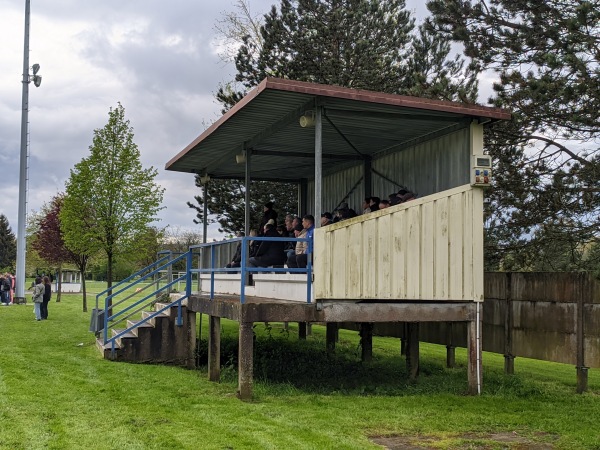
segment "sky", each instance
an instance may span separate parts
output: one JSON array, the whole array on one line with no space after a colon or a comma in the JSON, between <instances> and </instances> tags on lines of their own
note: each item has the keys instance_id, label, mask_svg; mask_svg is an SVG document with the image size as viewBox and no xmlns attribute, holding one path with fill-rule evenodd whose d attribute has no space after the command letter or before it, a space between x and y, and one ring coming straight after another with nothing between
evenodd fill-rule
<instances>
[{"instance_id":1,"label":"sky","mask_svg":"<svg viewBox=\"0 0 600 450\"><path fill-rule=\"evenodd\" d=\"M213 97L220 84L232 80L235 74L235 66L220 59L224 43L215 26L225 13L235 11L235 0L208 1L172 0L168 2L153 0L104 0L95 2L78 0L31 0L30 41L30 66L39 63L42 83L39 88L29 85L29 156L28 212L37 211L57 193L63 192L72 167L89 154L94 129L102 128L107 122L109 109L121 102L132 127L144 167L154 166L158 171L156 182L166 189L157 226L201 233L201 226L193 223L195 212L186 205L200 190L194 186L194 175L163 170L165 163L197 137L211 123L220 118L220 106ZM18 227L18 204L25 0L0 0L0 213L6 216L15 235ZM249 0L252 15L265 14L276 0ZM409 0L406 5L417 14L417 18L426 16L426 8L417 0ZM216 227L209 227L209 239L219 237Z\"/></svg>"}]
</instances>

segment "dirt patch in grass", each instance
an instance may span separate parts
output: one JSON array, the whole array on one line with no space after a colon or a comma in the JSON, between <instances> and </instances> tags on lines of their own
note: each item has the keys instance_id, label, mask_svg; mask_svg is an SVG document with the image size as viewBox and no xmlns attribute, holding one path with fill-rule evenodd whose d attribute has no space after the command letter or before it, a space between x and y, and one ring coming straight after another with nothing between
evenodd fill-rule
<instances>
[{"instance_id":1,"label":"dirt patch in grass","mask_svg":"<svg viewBox=\"0 0 600 450\"><path fill-rule=\"evenodd\" d=\"M399 436L371 436L371 441L390 450L424 450L457 449L489 450L494 449L529 450L551 450L555 448L553 442L557 440L559 436L542 433L538 433L531 437L522 436L515 432L483 433L467 433L449 436L429 436L423 435L409 436L405 435Z\"/></svg>"}]
</instances>

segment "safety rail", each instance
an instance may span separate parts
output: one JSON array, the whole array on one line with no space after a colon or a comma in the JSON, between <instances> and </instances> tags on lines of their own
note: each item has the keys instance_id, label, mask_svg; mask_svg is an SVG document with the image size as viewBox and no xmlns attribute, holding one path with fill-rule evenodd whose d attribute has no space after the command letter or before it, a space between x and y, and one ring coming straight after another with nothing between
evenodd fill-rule
<instances>
[{"instance_id":1,"label":"safety rail","mask_svg":"<svg viewBox=\"0 0 600 450\"><path fill-rule=\"evenodd\" d=\"M97 295L96 300L97 306L100 297L110 292L104 299L103 330L103 341L105 346L110 344L111 352L115 352L115 344L118 339L156 317L174 306L177 307L176 325L181 327L183 323L182 312L182 302L191 295L192 275L190 269L192 265L193 249L173 259L169 259L171 254L166 255L157 261ZM109 337L109 323L112 329L140 312L153 307L157 302L157 296L165 291L170 292L171 286L185 280L186 284L186 293L174 301L170 301L168 305L153 312L137 321L134 325L115 333ZM152 286L158 286L158 281L153 277L171 266L184 259L186 263L186 270L184 275L169 281L164 285L156 288L142 298L129 304L125 305L128 300ZM152 282L138 290L128 294L122 299L115 303L111 303L115 297L130 290L140 283L147 282L148 280ZM125 307L119 309L120 305Z\"/></svg>"},{"instance_id":2,"label":"safety rail","mask_svg":"<svg viewBox=\"0 0 600 450\"><path fill-rule=\"evenodd\" d=\"M311 303L312 275L312 264L311 257L307 258L307 268L301 268L254 267L249 267L247 263L249 258L249 244L251 241L308 242L308 254L312 255L313 250L312 245L312 239L306 238L270 237L252 237L246 236L225 241L215 242L190 246L190 251L198 248L202 250L210 249L210 268L191 269L190 272L199 273L210 273L211 277L210 284L210 299L214 300L215 273L241 273L240 303L245 303L245 290L248 280L248 275L252 273L262 273L266 272L273 273L299 273L307 275L307 303ZM215 267L215 248L220 245L230 244L233 242L241 242L241 256L240 267L233 268Z\"/></svg>"}]
</instances>

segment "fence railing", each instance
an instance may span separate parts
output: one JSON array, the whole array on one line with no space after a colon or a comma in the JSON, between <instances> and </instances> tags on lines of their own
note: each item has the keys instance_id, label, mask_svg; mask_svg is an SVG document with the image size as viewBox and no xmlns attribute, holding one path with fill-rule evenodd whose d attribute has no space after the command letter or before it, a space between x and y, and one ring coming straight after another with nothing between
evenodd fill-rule
<instances>
[{"instance_id":1,"label":"fence railing","mask_svg":"<svg viewBox=\"0 0 600 450\"><path fill-rule=\"evenodd\" d=\"M201 267L197 269L191 269L191 273L210 274L210 300L214 299L215 293L215 274L220 273L240 273L240 302L245 304L246 291L246 287L249 283L249 275L253 273L295 273L306 274L306 299L307 303L311 303L312 288L312 240L304 238L262 237L242 237L229 240L196 245L190 247L190 251L200 248L203 252L208 251L210 255L208 265L210 267ZM306 268L270 267L254 267L248 265L249 255L249 246L252 241L262 242L266 241L307 242L309 255ZM239 242L241 246L241 256L240 267L233 268L217 267L216 250L220 245L229 245L233 242ZM201 259L205 261L206 257Z\"/></svg>"},{"instance_id":2,"label":"fence railing","mask_svg":"<svg viewBox=\"0 0 600 450\"><path fill-rule=\"evenodd\" d=\"M191 293L191 272L193 251L191 250L172 259L170 254L165 255L156 262L105 290L96 296L97 309L101 299L103 296L103 344L111 346L111 351L115 351L116 341L136 328L148 322L173 306L177 307L176 325L181 326L183 322L182 313L182 303ZM186 284L186 293L174 301L169 298L166 306L155 310L140 319L140 312L151 310L158 301L159 295L163 293L168 294L174 285L185 280ZM164 273L169 273L172 266L182 260L186 262L187 269L183 275L165 282L161 287L156 277L164 278L168 276ZM137 318L134 324L128 327L127 321L133 317ZM118 326L125 327L117 331ZM143 298L137 298L141 294Z\"/></svg>"}]
</instances>

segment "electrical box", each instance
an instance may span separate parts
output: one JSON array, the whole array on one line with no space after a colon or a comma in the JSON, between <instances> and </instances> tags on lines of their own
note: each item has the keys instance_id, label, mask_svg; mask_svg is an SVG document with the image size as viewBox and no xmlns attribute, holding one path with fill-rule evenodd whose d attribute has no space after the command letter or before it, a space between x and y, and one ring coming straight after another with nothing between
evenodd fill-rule
<instances>
[{"instance_id":1,"label":"electrical box","mask_svg":"<svg viewBox=\"0 0 600 450\"><path fill-rule=\"evenodd\" d=\"M480 186L485 187L490 185L492 177L492 164L491 157L486 155L476 155L472 157L471 182L471 186Z\"/></svg>"}]
</instances>

